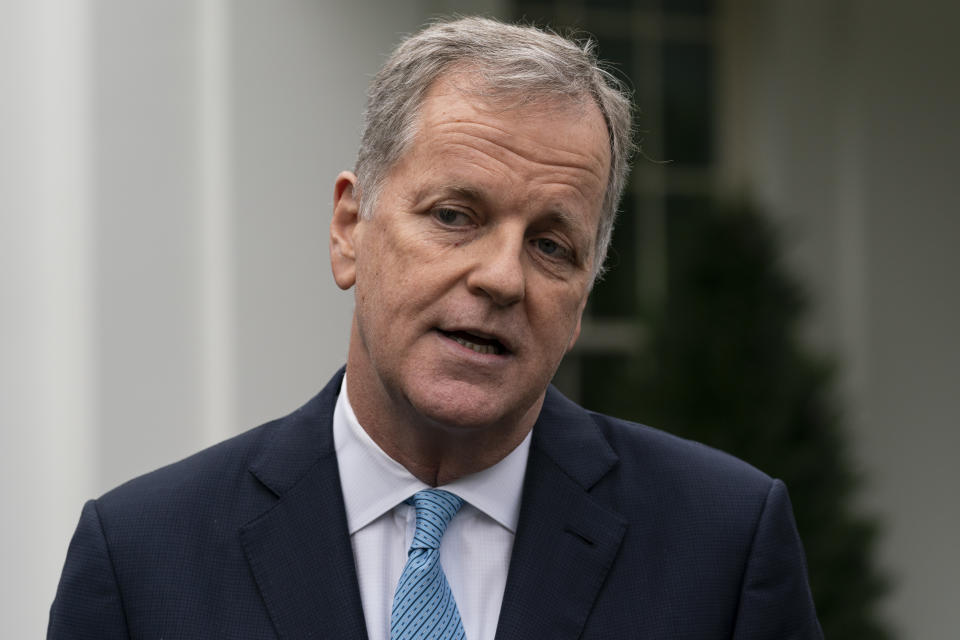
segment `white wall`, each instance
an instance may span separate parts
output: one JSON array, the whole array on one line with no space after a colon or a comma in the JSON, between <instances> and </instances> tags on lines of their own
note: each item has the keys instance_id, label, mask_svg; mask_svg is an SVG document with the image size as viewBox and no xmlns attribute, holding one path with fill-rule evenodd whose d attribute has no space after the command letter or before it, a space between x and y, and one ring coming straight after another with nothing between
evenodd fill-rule
<instances>
[{"instance_id":1,"label":"white wall","mask_svg":"<svg viewBox=\"0 0 960 640\"><path fill-rule=\"evenodd\" d=\"M863 506L882 517L886 527L879 558L896 583L885 610L905 638L955 639L960 567L960 502L955 494L960 484L960 411L956 399L960 377L960 289L955 281L960 271L960 193L956 158L960 143L960 83L956 81L960 47L954 28L960 21L960 6L948 0L927 0L915 3L819 0L801 3L785 0L730 0L724 4L723 50L728 54L721 67L723 167L727 184L747 188L790 230L791 259L810 286L817 306L810 327L811 340L841 355L854 454L866 474Z\"/></svg>"},{"instance_id":2,"label":"white wall","mask_svg":"<svg viewBox=\"0 0 960 640\"><path fill-rule=\"evenodd\" d=\"M237 412L248 427L291 410L312 396L345 359L353 294L338 291L330 275L327 245L334 179L340 170L353 168L366 87L399 35L415 29L423 18L419 12L400 8L404 4L286 2L281 9L274 3L246 0L239 2L234 25L235 51L232 95L235 141L231 155L235 190L236 337L238 346L235 384Z\"/></svg>"},{"instance_id":3,"label":"white wall","mask_svg":"<svg viewBox=\"0 0 960 640\"><path fill-rule=\"evenodd\" d=\"M293 409L317 391L344 359L352 297L334 288L328 270L326 230L335 174L353 164L366 83L401 33L413 31L426 15L421 2L257 0L12 0L0 8L0 406L0 474L4 523L0 536L0 637L42 637L65 551L83 501L128 478L184 456L208 444Z\"/></svg>"}]
</instances>

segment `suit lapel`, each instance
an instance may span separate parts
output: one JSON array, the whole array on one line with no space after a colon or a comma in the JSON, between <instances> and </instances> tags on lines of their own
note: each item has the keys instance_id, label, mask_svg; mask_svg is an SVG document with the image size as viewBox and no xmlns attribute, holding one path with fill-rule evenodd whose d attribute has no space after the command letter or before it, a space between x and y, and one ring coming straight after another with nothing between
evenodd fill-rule
<instances>
[{"instance_id":1,"label":"suit lapel","mask_svg":"<svg viewBox=\"0 0 960 640\"><path fill-rule=\"evenodd\" d=\"M579 636L620 546L626 527L624 519L590 495L589 489L616 464L617 458L587 413L551 388L535 428L525 481L520 515L496 638L502 640L542 637L554 640L571 640Z\"/></svg>"},{"instance_id":2,"label":"suit lapel","mask_svg":"<svg viewBox=\"0 0 960 640\"><path fill-rule=\"evenodd\" d=\"M282 638L366 638L366 631L332 437L332 414L342 375L342 370L313 401L276 425L271 443L251 465L251 473L277 497L277 502L267 511L240 529L240 538L251 570L278 635Z\"/></svg>"}]
</instances>

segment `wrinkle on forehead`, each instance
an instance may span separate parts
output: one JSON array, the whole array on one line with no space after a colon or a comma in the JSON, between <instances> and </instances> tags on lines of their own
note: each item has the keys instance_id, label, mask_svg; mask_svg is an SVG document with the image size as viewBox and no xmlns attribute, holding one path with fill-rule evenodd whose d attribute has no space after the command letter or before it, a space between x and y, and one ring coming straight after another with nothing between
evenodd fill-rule
<instances>
[{"instance_id":1,"label":"wrinkle on forehead","mask_svg":"<svg viewBox=\"0 0 960 640\"><path fill-rule=\"evenodd\" d=\"M422 141L418 152L438 160L439 173L443 175L446 164L442 158L455 159L492 180L506 184L515 183L518 179L526 181L527 187L550 187L574 190L588 208L599 207L605 185L606 169L597 158L574 152L547 151L536 144L517 145L508 139L491 140L488 136L476 135L477 131L467 132L461 122L444 131L432 130L429 140Z\"/></svg>"},{"instance_id":2,"label":"wrinkle on forehead","mask_svg":"<svg viewBox=\"0 0 960 640\"><path fill-rule=\"evenodd\" d=\"M561 146L544 144L540 139L533 147L534 151L544 151L544 157L550 151L571 156L570 166L580 166L586 163L576 159L590 157L602 167L603 172L599 177L605 182L608 177L611 160L607 125L601 110L589 94L573 95L548 92L544 94L521 94L497 91L496 87L489 87L467 69L448 71L435 81L423 99L416 123L414 139L421 137L422 132L431 128L438 131L456 125L471 125L477 127L472 133L488 137L510 151L517 152L516 145L509 144L517 135L499 128L493 123L508 118L517 123L526 124L559 116L574 117L582 123L584 134L592 129L607 142L600 148L573 144L579 152L573 152ZM447 111L454 104L459 104L461 113L453 114L438 108L436 98L452 95L467 98L464 102L446 104ZM542 164L544 160L537 152L523 157Z\"/></svg>"},{"instance_id":3,"label":"wrinkle on forehead","mask_svg":"<svg viewBox=\"0 0 960 640\"><path fill-rule=\"evenodd\" d=\"M519 158L529 162L546 166L582 170L595 174L599 180L606 175L596 172L597 168L605 169L607 155L604 150L600 151L579 148L572 150L575 144L566 146L530 140L530 136L517 135L487 123L459 119L455 121L441 121L433 124L427 119L424 123L432 125L432 133L438 137L450 136L454 138L449 144L461 144L474 147L485 153L494 152L499 148Z\"/></svg>"}]
</instances>

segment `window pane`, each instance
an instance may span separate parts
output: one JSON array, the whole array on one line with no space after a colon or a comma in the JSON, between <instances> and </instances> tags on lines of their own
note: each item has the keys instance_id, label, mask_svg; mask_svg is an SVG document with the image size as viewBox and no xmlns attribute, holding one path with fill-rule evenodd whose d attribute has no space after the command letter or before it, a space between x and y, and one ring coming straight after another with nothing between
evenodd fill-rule
<instances>
[{"instance_id":1,"label":"window pane","mask_svg":"<svg viewBox=\"0 0 960 640\"><path fill-rule=\"evenodd\" d=\"M624 389L630 376L631 358L625 354L583 354L580 359L581 365L580 404L594 410L630 419L630 416L624 414L624 403L623 399Z\"/></svg>"},{"instance_id":2,"label":"window pane","mask_svg":"<svg viewBox=\"0 0 960 640\"><path fill-rule=\"evenodd\" d=\"M714 8L714 4L713 0L662 0L662 8L665 13L672 14L681 14L708 15L712 14Z\"/></svg>"},{"instance_id":3,"label":"window pane","mask_svg":"<svg viewBox=\"0 0 960 640\"><path fill-rule=\"evenodd\" d=\"M712 58L710 48L704 44L688 43L666 43L663 48L663 91L665 158L679 165L704 166L711 162L713 154L712 141L713 135L712 116Z\"/></svg>"},{"instance_id":4,"label":"window pane","mask_svg":"<svg viewBox=\"0 0 960 640\"><path fill-rule=\"evenodd\" d=\"M635 291L635 285L637 268L636 253L636 220L635 201L631 194L626 194L621 205L621 213L618 220L606 263L608 271L604 277L596 286L590 297L590 315L598 318L621 317L632 317L638 312Z\"/></svg>"}]
</instances>

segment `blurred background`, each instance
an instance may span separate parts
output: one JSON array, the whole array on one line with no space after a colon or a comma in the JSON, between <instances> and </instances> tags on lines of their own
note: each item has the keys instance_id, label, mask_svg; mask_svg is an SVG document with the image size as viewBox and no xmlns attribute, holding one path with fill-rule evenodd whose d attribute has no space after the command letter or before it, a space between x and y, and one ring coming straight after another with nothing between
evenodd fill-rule
<instances>
[{"instance_id":1,"label":"blurred background","mask_svg":"<svg viewBox=\"0 0 960 640\"><path fill-rule=\"evenodd\" d=\"M950 0L628 0L337 2L330 0L2 0L0 8L0 473L4 517L0 538L0 637L40 638L81 503L128 479L296 408L320 388L345 359L352 296L335 288L328 270L327 235L334 176L354 162L366 84L397 40L437 14L479 13L594 34L602 55L634 88L643 153L637 157L605 280L595 289L582 339L557 376L557 385L585 404L717 445L788 481L808 555L812 582L827 637L955 639L960 595L960 469L955 461L960 450L960 285L960 191L958 187L960 6Z\"/></svg>"}]
</instances>

